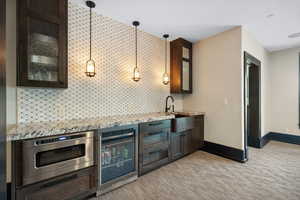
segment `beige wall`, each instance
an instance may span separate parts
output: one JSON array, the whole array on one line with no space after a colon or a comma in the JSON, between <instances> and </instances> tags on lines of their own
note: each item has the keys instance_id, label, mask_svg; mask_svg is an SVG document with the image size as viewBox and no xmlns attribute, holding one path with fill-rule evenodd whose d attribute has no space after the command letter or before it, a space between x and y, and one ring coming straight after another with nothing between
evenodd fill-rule
<instances>
[{"instance_id":1,"label":"beige wall","mask_svg":"<svg viewBox=\"0 0 300 200\"><path fill-rule=\"evenodd\" d=\"M7 69L6 71L7 79L7 125L15 124L17 120L16 91L16 39L16 0L10 0L6 2L6 39L7 53L6 51L7 59L7 64L6 62ZM11 182L11 143L7 143L7 182Z\"/></svg>"},{"instance_id":2,"label":"beige wall","mask_svg":"<svg viewBox=\"0 0 300 200\"><path fill-rule=\"evenodd\" d=\"M183 106L184 110L198 110L206 112L205 131L205 140L211 142L240 149L243 149L243 141L242 118L241 108L242 102L241 73L241 28L239 27L233 29L198 42L193 45L193 76L193 94L184 97Z\"/></svg>"},{"instance_id":3,"label":"beige wall","mask_svg":"<svg viewBox=\"0 0 300 200\"><path fill-rule=\"evenodd\" d=\"M265 49L263 47L255 38L252 34L243 27L242 30L242 67L243 65L244 59L244 51L248 52L250 54L256 58L261 61L261 136L263 136L269 132L270 124L270 119L268 114L271 108L270 107L270 81L269 70L270 66L269 61L270 57L269 52ZM242 86L244 89L244 78L243 74L244 72L243 67L242 68Z\"/></svg>"},{"instance_id":4,"label":"beige wall","mask_svg":"<svg viewBox=\"0 0 300 200\"><path fill-rule=\"evenodd\" d=\"M271 121L270 131L275 132L292 134L300 136L300 132L298 124L299 122L299 99L298 101L299 95L299 59L300 47L298 48L288 49L271 53L271 62L270 77L271 85L270 102L271 108L269 116Z\"/></svg>"}]
</instances>

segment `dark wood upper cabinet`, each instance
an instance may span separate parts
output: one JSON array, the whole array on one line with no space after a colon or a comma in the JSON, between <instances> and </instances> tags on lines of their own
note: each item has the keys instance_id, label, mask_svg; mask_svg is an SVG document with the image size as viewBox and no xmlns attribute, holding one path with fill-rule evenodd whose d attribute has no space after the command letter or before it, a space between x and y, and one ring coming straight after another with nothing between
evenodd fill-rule
<instances>
[{"instance_id":1,"label":"dark wood upper cabinet","mask_svg":"<svg viewBox=\"0 0 300 200\"><path fill-rule=\"evenodd\" d=\"M67 30L68 0L18 0L18 27L17 25L18 36L17 57L18 55L17 86L41 87L62 88L67 88L68 84L67 55Z\"/></svg>"},{"instance_id":2,"label":"dark wood upper cabinet","mask_svg":"<svg viewBox=\"0 0 300 200\"><path fill-rule=\"evenodd\" d=\"M189 94L192 93L192 43L181 38L180 38L171 42L170 47L170 57L171 61L170 62L171 66L170 71L170 85L171 93L185 93Z\"/></svg>"}]
</instances>

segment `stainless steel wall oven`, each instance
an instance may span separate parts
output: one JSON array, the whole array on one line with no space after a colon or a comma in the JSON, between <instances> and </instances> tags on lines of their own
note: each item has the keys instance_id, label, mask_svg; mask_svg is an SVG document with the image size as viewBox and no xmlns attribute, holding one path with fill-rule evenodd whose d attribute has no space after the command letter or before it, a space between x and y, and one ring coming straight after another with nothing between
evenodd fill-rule
<instances>
[{"instance_id":1,"label":"stainless steel wall oven","mask_svg":"<svg viewBox=\"0 0 300 200\"><path fill-rule=\"evenodd\" d=\"M138 126L122 126L117 128L102 129L100 134L101 138L99 141L99 151L98 162L100 175L99 184L99 194L103 194L121 186L132 181L136 180L138 175Z\"/></svg>"}]
</instances>

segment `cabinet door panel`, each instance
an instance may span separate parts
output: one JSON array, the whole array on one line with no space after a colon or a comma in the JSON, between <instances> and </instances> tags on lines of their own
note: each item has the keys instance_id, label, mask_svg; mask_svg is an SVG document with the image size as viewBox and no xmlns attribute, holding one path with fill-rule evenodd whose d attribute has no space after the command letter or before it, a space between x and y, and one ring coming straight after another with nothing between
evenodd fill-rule
<instances>
[{"instance_id":1,"label":"cabinet door panel","mask_svg":"<svg viewBox=\"0 0 300 200\"><path fill-rule=\"evenodd\" d=\"M184 154L186 155L193 152L192 139L192 130L187 130L189 131L185 131L184 134Z\"/></svg>"},{"instance_id":2,"label":"cabinet door panel","mask_svg":"<svg viewBox=\"0 0 300 200\"><path fill-rule=\"evenodd\" d=\"M193 146L193 151L197 151L198 150L202 147L204 146L204 116L196 116L194 121L195 127L193 130L192 138Z\"/></svg>"},{"instance_id":3,"label":"cabinet door panel","mask_svg":"<svg viewBox=\"0 0 300 200\"><path fill-rule=\"evenodd\" d=\"M182 64L182 90L185 91L189 91L190 89L190 63L186 61L183 61Z\"/></svg>"},{"instance_id":4,"label":"cabinet door panel","mask_svg":"<svg viewBox=\"0 0 300 200\"><path fill-rule=\"evenodd\" d=\"M30 9L43 14L43 15L54 16L59 16L59 1L61 0L27 0L28 2L28 6Z\"/></svg>"},{"instance_id":5,"label":"cabinet door panel","mask_svg":"<svg viewBox=\"0 0 300 200\"><path fill-rule=\"evenodd\" d=\"M192 59L192 43L188 42L188 41L181 38L178 38L170 43L170 87L171 93L179 93L188 94L192 93Z\"/></svg>"},{"instance_id":6,"label":"cabinet door panel","mask_svg":"<svg viewBox=\"0 0 300 200\"><path fill-rule=\"evenodd\" d=\"M59 25L51 23L32 18L29 18L28 23L30 33L29 35L28 42L29 46L28 51L28 79L38 81L58 81L59 65L58 61L59 57L59 36L58 38L59 32Z\"/></svg>"},{"instance_id":7,"label":"cabinet door panel","mask_svg":"<svg viewBox=\"0 0 300 200\"><path fill-rule=\"evenodd\" d=\"M66 88L67 86L67 15L67 0L18 0L18 61L17 86L43 87Z\"/></svg>"},{"instance_id":8,"label":"cabinet door panel","mask_svg":"<svg viewBox=\"0 0 300 200\"><path fill-rule=\"evenodd\" d=\"M95 168L94 167L86 169L71 174L62 176L46 181L28 186L22 189L17 192L17 200L63 200L76 199L82 196L88 196L96 191L96 187Z\"/></svg>"},{"instance_id":9,"label":"cabinet door panel","mask_svg":"<svg viewBox=\"0 0 300 200\"><path fill-rule=\"evenodd\" d=\"M171 148L172 160L175 160L183 156L184 154L184 135L183 135L180 133L172 133L171 140Z\"/></svg>"}]
</instances>

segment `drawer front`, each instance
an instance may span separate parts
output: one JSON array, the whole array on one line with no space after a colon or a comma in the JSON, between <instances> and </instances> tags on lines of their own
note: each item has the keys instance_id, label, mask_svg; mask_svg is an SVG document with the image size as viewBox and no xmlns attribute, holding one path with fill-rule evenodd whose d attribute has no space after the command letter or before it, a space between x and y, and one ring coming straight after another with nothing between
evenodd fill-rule
<instances>
[{"instance_id":1,"label":"drawer front","mask_svg":"<svg viewBox=\"0 0 300 200\"><path fill-rule=\"evenodd\" d=\"M171 127L171 121L169 120L162 120L160 121L156 121L144 123L140 124L140 132L145 133L150 133L159 131L163 129L166 129Z\"/></svg>"},{"instance_id":2,"label":"drawer front","mask_svg":"<svg viewBox=\"0 0 300 200\"><path fill-rule=\"evenodd\" d=\"M173 120L173 124L172 129L173 132L181 132L189 130L194 128L194 117L184 117L180 118L177 118Z\"/></svg>"},{"instance_id":3,"label":"drawer front","mask_svg":"<svg viewBox=\"0 0 300 200\"><path fill-rule=\"evenodd\" d=\"M17 200L58 200L68 200L81 198L86 197L96 192L96 182L95 167L91 167L77 172L62 176L46 181L29 186L23 188L17 191Z\"/></svg>"}]
</instances>

